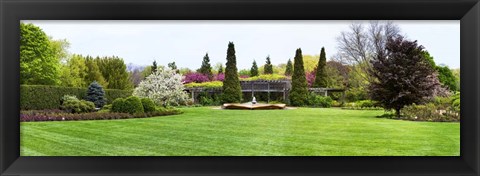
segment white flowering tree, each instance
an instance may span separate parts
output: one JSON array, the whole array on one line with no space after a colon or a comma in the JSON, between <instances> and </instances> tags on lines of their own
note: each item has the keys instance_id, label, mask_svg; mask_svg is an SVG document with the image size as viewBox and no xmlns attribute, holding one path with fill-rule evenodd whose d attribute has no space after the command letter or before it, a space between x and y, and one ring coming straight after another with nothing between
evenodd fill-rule
<instances>
[{"instance_id":1,"label":"white flowering tree","mask_svg":"<svg viewBox=\"0 0 480 176\"><path fill-rule=\"evenodd\" d=\"M143 80L134 91L133 94L134 96L150 98L158 105L168 106L173 105L174 106L184 104L189 100L188 94L183 91L184 87L182 81L183 78L181 74L177 74L174 70L163 68L158 68L158 70L154 72Z\"/></svg>"}]
</instances>

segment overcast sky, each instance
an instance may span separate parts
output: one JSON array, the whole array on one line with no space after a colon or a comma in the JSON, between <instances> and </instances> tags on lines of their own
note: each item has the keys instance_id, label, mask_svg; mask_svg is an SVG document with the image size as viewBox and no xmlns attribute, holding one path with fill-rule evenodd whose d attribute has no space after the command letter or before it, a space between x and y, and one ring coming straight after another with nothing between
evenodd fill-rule
<instances>
[{"instance_id":1,"label":"overcast sky","mask_svg":"<svg viewBox=\"0 0 480 176\"><path fill-rule=\"evenodd\" d=\"M219 62L225 64L228 41L234 41L237 60L237 67L241 69L250 68L254 58L259 66L264 64L266 56L270 55L273 64L285 63L289 58L293 59L296 48L302 48L303 55L319 55L321 47L325 47L328 61L337 51L337 44L336 39L342 31L347 31L349 25L354 21L78 21L36 20L23 22L32 23L38 26L54 39L67 39L70 43L69 53L96 56L118 56L124 59L126 64L131 63L138 65L150 65L155 59L159 65L166 65L170 62L175 61L178 67L187 67L191 69L196 69L200 67L204 54L208 52L212 66ZM437 64L445 64L452 68L460 68L460 21L393 21L400 26L401 31L408 39L416 40L427 49L434 58Z\"/></svg>"}]
</instances>

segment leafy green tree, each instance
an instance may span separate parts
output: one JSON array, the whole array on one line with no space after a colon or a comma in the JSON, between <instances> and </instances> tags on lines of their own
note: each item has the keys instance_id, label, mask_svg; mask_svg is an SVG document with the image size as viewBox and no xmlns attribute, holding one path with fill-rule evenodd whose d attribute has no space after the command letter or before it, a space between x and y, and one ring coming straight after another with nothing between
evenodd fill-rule
<instances>
[{"instance_id":1,"label":"leafy green tree","mask_svg":"<svg viewBox=\"0 0 480 176\"><path fill-rule=\"evenodd\" d=\"M196 71L203 74L207 76L211 80L213 77L212 68L210 62L210 60L207 52L206 54L203 58L202 64L200 68Z\"/></svg>"},{"instance_id":2,"label":"leafy green tree","mask_svg":"<svg viewBox=\"0 0 480 176\"><path fill-rule=\"evenodd\" d=\"M300 48L296 49L296 54L294 60L294 68L292 78L292 86L289 97L290 101L291 104L295 106L301 106L305 105L308 94L307 82L304 68L303 63L302 52Z\"/></svg>"},{"instance_id":3,"label":"leafy green tree","mask_svg":"<svg viewBox=\"0 0 480 176\"><path fill-rule=\"evenodd\" d=\"M252 77L257 76L259 75L258 70L258 68L255 60L254 59L252 66L250 70L250 76Z\"/></svg>"},{"instance_id":4,"label":"leafy green tree","mask_svg":"<svg viewBox=\"0 0 480 176\"><path fill-rule=\"evenodd\" d=\"M105 57L101 58L97 57L95 60L103 76L108 83L108 89L119 89L126 90L134 88L132 84L129 80L129 76L128 74L126 65L122 59L116 56L111 56L113 57Z\"/></svg>"},{"instance_id":5,"label":"leafy green tree","mask_svg":"<svg viewBox=\"0 0 480 176\"><path fill-rule=\"evenodd\" d=\"M287 76L291 76L293 72L293 65L290 59L289 59L286 66L285 75Z\"/></svg>"},{"instance_id":6,"label":"leafy green tree","mask_svg":"<svg viewBox=\"0 0 480 176\"><path fill-rule=\"evenodd\" d=\"M264 74L273 74L273 65L271 63L270 58L268 55L266 59L266 64L264 66Z\"/></svg>"},{"instance_id":7,"label":"leafy green tree","mask_svg":"<svg viewBox=\"0 0 480 176\"><path fill-rule=\"evenodd\" d=\"M241 88L238 76L237 66L236 65L236 61L235 50L233 42L229 42L228 47L226 61L225 78L223 82L223 95L222 100L225 104L225 102L232 103L237 103L241 101L242 99L242 95Z\"/></svg>"},{"instance_id":8,"label":"leafy green tree","mask_svg":"<svg viewBox=\"0 0 480 176\"><path fill-rule=\"evenodd\" d=\"M60 69L60 59L56 57L57 51L53 48L51 43L49 39L42 29L30 23L28 24L20 23L20 84L29 84L52 85L56 85L60 83L59 75Z\"/></svg>"},{"instance_id":9,"label":"leafy green tree","mask_svg":"<svg viewBox=\"0 0 480 176\"><path fill-rule=\"evenodd\" d=\"M100 71L100 70L97 64L93 58L94 57L88 56L86 56L85 60L84 60L86 68L85 71L84 83L88 83L95 82L99 84L103 87L107 87L108 85L108 84Z\"/></svg>"},{"instance_id":10,"label":"leafy green tree","mask_svg":"<svg viewBox=\"0 0 480 176\"><path fill-rule=\"evenodd\" d=\"M62 86L71 87L87 87L89 83L85 82L86 78L88 78L87 72L87 68L86 64L85 59L82 55L78 55L74 54L68 60L67 58L67 63L62 66L61 71L60 77L61 79L61 84Z\"/></svg>"},{"instance_id":11,"label":"leafy green tree","mask_svg":"<svg viewBox=\"0 0 480 176\"><path fill-rule=\"evenodd\" d=\"M105 93L102 86L95 81L93 81L89 86L87 90L86 100L94 103L95 105L95 107L100 108L104 106L106 104Z\"/></svg>"},{"instance_id":12,"label":"leafy green tree","mask_svg":"<svg viewBox=\"0 0 480 176\"><path fill-rule=\"evenodd\" d=\"M419 104L426 102L426 97L433 97L440 84L436 75L435 71L421 53L423 47L418 45L416 41L411 41L405 40L400 36L394 39L390 38L386 44L386 53L381 52L371 61L372 67L369 71L370 75L375 78L376 82L371 82L369 88L369 94L372 99L379 102L385 109L392 109L396 111L396 115L400 117L400 112L403 107L414 103Z\"/></svg>"},{"instance_id":13,"label":"leafy green tree","mask_svg":"<svg viewBox=\"0 0 480 176\"><path fill-rule=\"evenodd\" d=\"M326 63L326 56L324 47L322 47L320 56L315 76L315 80L313 86L314 87L320 88L324 88L327 87L327 82Z\"/></svg>"},{"instance_id":14,"label":"leafy green tree","mask_svg":"<svg viewBox=\"0 0 480 176\"><path fill-rule=\"evenodd\" d=\"M54 39L50 38L50 45L56 58L61 62L59 63L66 63L67 60L69 56L68 47L69 49L70 44L66 39L56 40L52 40Z\"/></svg>"},{"instance_id":15,"label":"leafy green tree","mask_svg":"<svg viewBox=\"0 0 480 176\"><path fill-rule=\"evenodd\" d=\"M457 85L457 80L454 75L452 71L448 66L436 65L433 58L428 51L424 50L421 54L423 55L428 62L430 66L438 72L438 78L442 85L452 91L456 91L460 88Z\"/></svg>"},{"instance_id":16,"label":"leafy green tree","mask_svg":"<svg viewBox=\"0 0 480 176\"><path fill-rule=\"evenodd\" d=\"M453 91L457 91L458 89L457 84L457 80L451 69L447 66L436 66L436 70L438 73L438 78L441 84L446 87L450 90Z\"/></svg>"}]
</instances>

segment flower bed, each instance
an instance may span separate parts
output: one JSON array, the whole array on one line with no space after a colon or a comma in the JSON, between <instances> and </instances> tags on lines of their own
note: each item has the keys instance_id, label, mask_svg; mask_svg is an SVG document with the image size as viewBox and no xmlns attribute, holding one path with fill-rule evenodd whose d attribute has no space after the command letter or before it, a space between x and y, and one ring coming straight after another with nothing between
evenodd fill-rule
<instances>
[{"instance_id":1,"label":"flower bed","mask_svg":"<svg viewBox=\"0 0 480 176\"><path fill-rule=\"evenodd\" d=\"M59 110L37 110L21 111L20 116L20 122L45 121L56 121L79 120L103 120L118 119L141 118L160 116L173 115L182 113L180 110L176 109L167 108L163 108L153 112L131 114L127 113L102 112L97 112L74 114Z\"/></svg>"}]
</instances>

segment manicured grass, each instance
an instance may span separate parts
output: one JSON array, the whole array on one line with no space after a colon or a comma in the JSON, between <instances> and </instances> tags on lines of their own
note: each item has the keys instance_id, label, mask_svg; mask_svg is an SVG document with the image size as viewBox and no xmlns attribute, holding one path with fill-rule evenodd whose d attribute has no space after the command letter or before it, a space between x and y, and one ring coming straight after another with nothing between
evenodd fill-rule
<instances>
[{"instance_id":1,"label":"manicured grass","mask_svg":"<svg viewBox=\"0 0 480 176\"><path fill-rule=\"evenodd\" d=\"M381 110L350 110L314 108L303 108L288 110L220 110L207 107L199 108L183 108L185 113L178 115L139 119L80 121L33 122L21 122L21 156L30 156L157 156L161 155L212 156L226 156L230 155L243 156L259 155L264 156L303 156L307 155L318 156L423 156L460 156L460 123L430 122L418 122L376 118L375 116L383 114Z\"/></svg>"}]
</instances>

